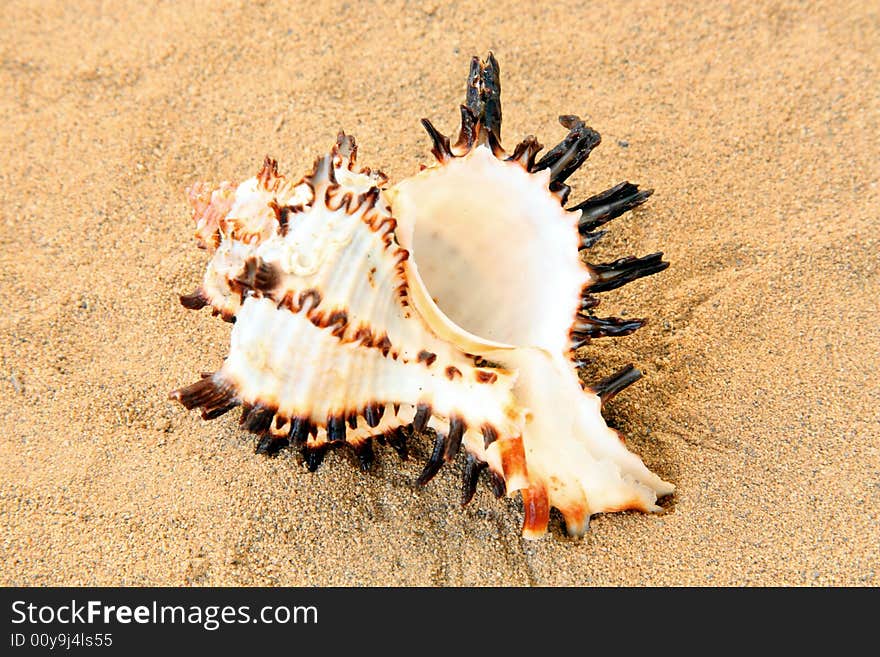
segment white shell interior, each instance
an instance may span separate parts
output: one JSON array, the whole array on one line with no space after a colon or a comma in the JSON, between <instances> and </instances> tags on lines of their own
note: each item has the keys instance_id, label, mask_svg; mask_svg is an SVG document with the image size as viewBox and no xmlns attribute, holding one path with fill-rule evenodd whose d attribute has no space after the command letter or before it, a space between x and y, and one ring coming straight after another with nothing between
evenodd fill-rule
<instances>
[{"instance_id":1,"label":"white shell interior","mask_svg":"<svg viewBox=\"0 0 880 657\"><path fill-rule=\"evenodd\" d=\"M428 169L398 184L391 193L392 212L399 222L398 239L412 254L412 263L439 309L464 330L493 342L522 346L537 346L558 354L568 349L568 330L579 304L581 288L589 281L589 272L579 259L577 247L577 217L564 211L556 198L548 192L549 172L528 173L519 163L498 160L486 146L478 146L465 156Z\"/></svg>"}]
</instances>

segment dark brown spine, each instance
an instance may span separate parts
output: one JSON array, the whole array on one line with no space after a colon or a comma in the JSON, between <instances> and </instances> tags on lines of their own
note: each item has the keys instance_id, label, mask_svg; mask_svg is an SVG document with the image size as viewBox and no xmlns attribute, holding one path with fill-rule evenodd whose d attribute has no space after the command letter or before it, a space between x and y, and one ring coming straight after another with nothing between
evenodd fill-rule
<instances>
[{"instance_id":1,"label":"dark brown spine","mask_svg":"<svg viewBox=\"0 0 880 657\"><path fill-rule=\"evenodd\" d=\"M581 237L579 246L579 250L590 248L602 238L608 231L603 230L593 232L581 233Z\"/></svg>"},{"instance_id":2,"label":"dark brown spine","mask_svg":"<svg viewBox=\"0 0 880 657\"><path fill-rule=\"evenodd\" d=\"M483 425L481 428L484 440L484 448L488 449L491 444L496 441L498 437L496 430L492 426L488 425Z\"/></svg>"},{"instance_id":3,"label":"dark brown spine","mask_svg":"<svg viewBox=\"0 0 880 657\"><path fill-rule=\"evenodd\" d=\"M371 404L366 406L363 413L365 419L367 423L371 428L375 428L380 423L382 415L382 411L384 411L384 406L380 406L379 404Z\"/></svg>"},{"instance_id":4,"label":"dark brown spine","mask_svg":"<svg viewBox=\"0 0 880 657\"><path fill-rule=\"evenodd\" d=\"M640 328L646 323L646 319L626 319L614 317L608 317L602 318L580 313L576 317L570 336L576 349L588 343L592 339L607 337L619 337L628 335Z\"/></svg>"},{"instance_id":5,"label":"dark brown spine","mask_svg":"<svg viewBox=\"0 0 880 657\"><path fill-rule=\"evenodd\" d=\"M169 398L176 400L189 410L201 406L203 419L211 419L221 415L240 404L235 387L219 379L214 374L209 374L193 384L171 392Z\"/></svg>"},{"instance_id":6,"label":"dark brown spine","mask_svg":"<svg viewBox=\"0 0 880 657\"><path fill-rule=\"evenodd\" d=\"M478 140L488 132L492 132L500 141L502 124L500 70L498 63L491 51L486 60L482 61L476 57L472 59L466 94L466 106L476 118L480 133Z\"/></svg>"},{"instance_id":7,"label":"dark brown spine","mask_svg":"<svg viewBox=\"0 0 880 657\"><path fill-rule=\"evenodd\" d=\"M477 119L473 112L466 105L460 106L461 116L461 120L459 136L453 148L461 154L468 152L472 148L476 141L476 127Z\"/></svg>"},{"instance_id":8,"label":"dark brown spine","mask_svg":"<svg viewBox=\"0 0 880 657\"><path fill-rule=\"evenodd\" d=\"M450 427L446 442L446 446L443 457L445 461L450 461L455 458L460 448L464 432L466 429L466 424L461 418L453 416L450 420Z\"/></svg>"},{"instance_id":9,"label":"dark brown spine","mask_svg":"<svg viewBox=\"0 0 880 657\"><path fill-rule=\"evenodd\" d=\"M487 463L478 460L473 456L468 454L464 471L461 494L461 505L463 506L469 503L475 494L479 476L479 474L487 467Z\"/></svg>"},{"instance_id":10,"label":"dark brown spine","mask_svg":"<svg viewBox=\"0 0 880 657\"><path fill-rule=\"evenodd\" d=\"M589 388L601 398L603 404L606 403L620 392L637 381L642 377L642 373L631 364L620 370L612 375L590 385Z\"/></svg>"},{"instance_id":11,"label":"dark brown spine","mask_svg":"<svg viewBox=\"0 0 880 657\"><path fill-rule=\"evenodd\" d=\"M580 212L581 216L578 221L579 231L583 234L587 234L606 223L642 204L653 194L653 190L649 189L640 191L637 185L624 181L612 188L591 197L577 205L570 208L570 212Z\"/></svg>"},{"instance_id":12,"label":"dark brown spine","mask_svg":"<svg viewBox=\"0 0 880 657\"><path fill-rule=\"evenodd\" d=\"M332 443L339 442L345 442L346 434L345 420L343 416L329 416L327 420L327 435L328 441Z\"/></svg>"},{"instance_id":13,"label":"dark brown spine","mask_svg":"<svg viewBox=\"0 0 880 657\"><path fill-rule=\"evenodd\" d=\"M270 434L265 434L260 436L255 446L255 453L270 456L277 454L278 452L289 445L288 438L274 436Z\"/></svg>"},{"instance_id":14,"label":"dark brown spine","mask_svg":"<svg viewBox=\"0 0 880 657\"><path fill-rule=\"evenodd\" d=\"M304 444L306 441L310 432L311 425L307 418L297 417L292 420L289 438L292 444Z\"/></svg>"},{"instance_id":15,"label":"dark brown spine","mask_svg":"<svg viewBox=\"0 0 880 657\"><path fill-rule=\"evenodd\" d=\"M449 138L438 131L428 119L424 118L420 121L432 140L432 153L439 162L445 162L452 158L453 156L450 146Z\"/></svg>"},{"instance_id":16,"label":"dark brown spine","mask_svg":"<svg viewBox=\"0 0 880 657\"><path fill-rule=\"evenodd\" d=\"M446 438L442 435L438 433L436 437L434 447L431 455L417 481L417 486L425 486L438 472L444 462L444 455L446 448Z\"/></svg>"},{"instance_id":17,"label":"dark brown spine","mask_svg":"<svg viewBox=\"0 0 880 657\"><path fill-rule=\"evenodd\" d=\"M432 409L430 405L424 404L417 404L416 411L413 421L413 429L420 432L424 430L431 415Z\"/></svg>"},{"instance_id":18,"label":"dark brown spine","mask_svg":"<svg viewBox=\"0 0 880 657\"><path fill-rule=\"evenodd\" d=\"M408 458L407 436L402 426L395 429L391 430L384 435L384 437L387 442L397 453L402 460L407 460Z\"/></svg>"},{"instance_id":19,"label":"dark brown spine","mask_svg":"<svg viewBox=\"0 0 880 657\"><path fill-rule=\"evenodd\" d=\"M491 470L488 470L488 475L492 491L496 498L500 498L504 496L506 492L506 484L502 476Z\"/></svg>"},{"instance_id":20,"label":"dark brown spine","mask_svg":"<svg viewBox=\"0 0 880 657\"><path fill-rule=\"evenodd\" d=\"M326 443L311 445L304 445L302 451L304 462L310 472L315 472L323 461L328 447Z\"/></svg>"},{"instance_id":21,"label":"dark brown spine","mask_svg":"<svg viewBox=\"0 0 880 657\"><path fill-rule=\"evenodd\" d=\"M180 295L179 299L181 304L188 309L195 310L199 310L208 305L209 301L204 292L200 287L192 293L188 295Z\"/></svg>"},{"instance_id":22,"label":"dark brown spine","mask_svg":"<svg viewBox=\"0 0 880 657\"><path fill-rule=\"evenodd\" d=\"M662 261L662 251L639 258L628 256L609 263L597 264L587 264L592 280L586 287L589 292L594 293L612 290L622 286L632 281L664 270L669 266L668 262Z\"/></svg>"},{"instance_id":23,"label":"dark brown spine","mask_svg":"<svg viewBox=\"0 0 880 657\"><path fill-rule=\"evenodd\" d=\"M240 421L240 426L244 429L253 433L260 434L268 432L273 418L275 414L275 409L259 404L252 406L248 406L243 409Z\"/></svg>"},{"instance_id":24,"label":"dark brown spine","mask_svg":"<svg viewBox=\"0 0 880 657\"><path fill-rule=\"evenodd\" d=\"M360 468L364 472L369 471L374 461L374 452L372 444L372 439L368 438L352 446L358 459Z\"/></svg>"},{"instance_id":25,"label":"dark brown spine","mask_svg":"<svg viewBox=\"0 0 880 657\"><path fill-rule=\"evenodd\" d=\"M602 141L599 133L587 126L579 117L572 115L559 116L559 122L565 127L569 129L569 133L560 143L545 154L533 167L533 171L550 169L551 190L562 190L564 181L578 169L586 160L591 152ZM563 195L567 197L567 192Z\"/></svg>"}]
</instances>

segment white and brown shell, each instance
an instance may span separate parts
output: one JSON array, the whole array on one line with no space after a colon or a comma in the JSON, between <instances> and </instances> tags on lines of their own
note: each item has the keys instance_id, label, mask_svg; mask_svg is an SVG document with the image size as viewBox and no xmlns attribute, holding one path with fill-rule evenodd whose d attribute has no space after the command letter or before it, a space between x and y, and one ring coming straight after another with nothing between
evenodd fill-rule
<instances>
[{"instance_id":1,"label":"white and brown shell","mask_svg":"<svg viewBox=\"0 0 880 657\"><path fill-rule=\"evenodd\" d=\"M564 183L600 141L599 135L573 115L559 119L569 132L563 141L536 161L541 145L530 135L509 154L500 145L501 115L498 65L491 53L486 62L473 58L459 136L454 144L424 119L437 163L391 187L383 173L357 168L355 139L341 133L331 153L316 160L313 171L295 183L278 174L276 162L267 158L258 175L239 184L195 185L190 191L198 242L213 254L200 288L180 300L188 308L210 307L233 325L230 352L218 371L170 394L188 408L200 407L206 420L242 405L241 426L259 435L256 451L269 454L288 446L300 446L309 469L316 470L329 446L349 445L367 470L373 461L373 440L392 446L405 458L407 438L431 428L436 434L434 449L417 483L424 484L465 448L463 504L472 498L480 471L487 470L496 495L522 493L525 537L545 534L551 506L560 509L570 534L584 534L592 514L627 509L658 511L656 500L674 489L648 470L601 417L602 403L640 377L632 365L586 389L578 378L575 351L597 337L626 335L641 326L642 320L595 317L596 294L666 268L660 253L597 265L585 264L579 252L600 238L599 226L644 202L651 193L626 182L566 210L569 187Z\"/></svg>"}]
</instances>

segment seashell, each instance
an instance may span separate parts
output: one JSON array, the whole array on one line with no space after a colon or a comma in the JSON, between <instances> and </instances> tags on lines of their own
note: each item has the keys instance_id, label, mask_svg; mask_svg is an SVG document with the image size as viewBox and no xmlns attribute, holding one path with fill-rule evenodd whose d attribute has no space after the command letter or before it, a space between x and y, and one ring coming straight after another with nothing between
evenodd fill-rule
<instances>
[{"instance_id":1,"label":"seashell","mask_svg":"<svg viewBox=\"0 0 880 657\"><path fill-rule=\"evenodd\" d=\"M626 182L566 209L570 188L564 183L600 142L600 136L576 116L559 117L569 134L538 160L541 145L530 135L508 153L501 145L500 79L497 61L472 59L458 138L454 143L423 119L437 162L393 186L381 172L357 167L355 138L341 132L331 153L317 159L311 172L296 183L279 174L275 160L266 159L258 175L239 184L196 185L189 190L198 243L212 255L200 287L180 301L191 310L207 307L233 324L229 354L218 371L170 394L188 409L200 408L204 419L215 418L240 405L242 427L258 435L257 452L271 454L287 446L300 447L306 467L315 471L329 446L351 446L365 470L373 463L373 441L392 446L405 458L410 434L432 429L436 435L432 453L417 483L424 485L463 448L466 456L461 503L472 499L480 472L486 471L496 496L521 493L524 511L523 536L534 539L546 533L551 506L561 510L569 534L583 535L592 514L629 509L658 512L657 499L675 489L649 470L602 418L602 404L642 376L632 365L586 388L578 378L576 350L599 337L628 335L645 320L594 316L599 293L667 268L661 253L587 265L579 254L602 236L601 225L643 203L653 193Z\"/></svg>"}]
</instances>

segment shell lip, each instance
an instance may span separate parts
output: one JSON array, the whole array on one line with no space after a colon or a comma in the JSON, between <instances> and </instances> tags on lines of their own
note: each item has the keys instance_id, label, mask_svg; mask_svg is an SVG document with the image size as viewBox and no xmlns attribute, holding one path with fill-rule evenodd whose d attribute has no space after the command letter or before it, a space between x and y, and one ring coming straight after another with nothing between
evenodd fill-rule
<instances>
[{"instance_id":1,"label":"shell lip","mask_svg":"<svg viewBox=\"0 0 880 657\"><path fill-rule=\"evenodd\" d=\"M507 351L519 348L515 345L493 341L474 334L463 328L446 315L429 294L426 286L418 274L418 268L412 258L406 261L405 266L409 275L410 291L410 296L418 312L430 322L434 331L438 333L441 338L448 339L467 351L471 352L498 351Z\"/></svg>"}]
</instances>

